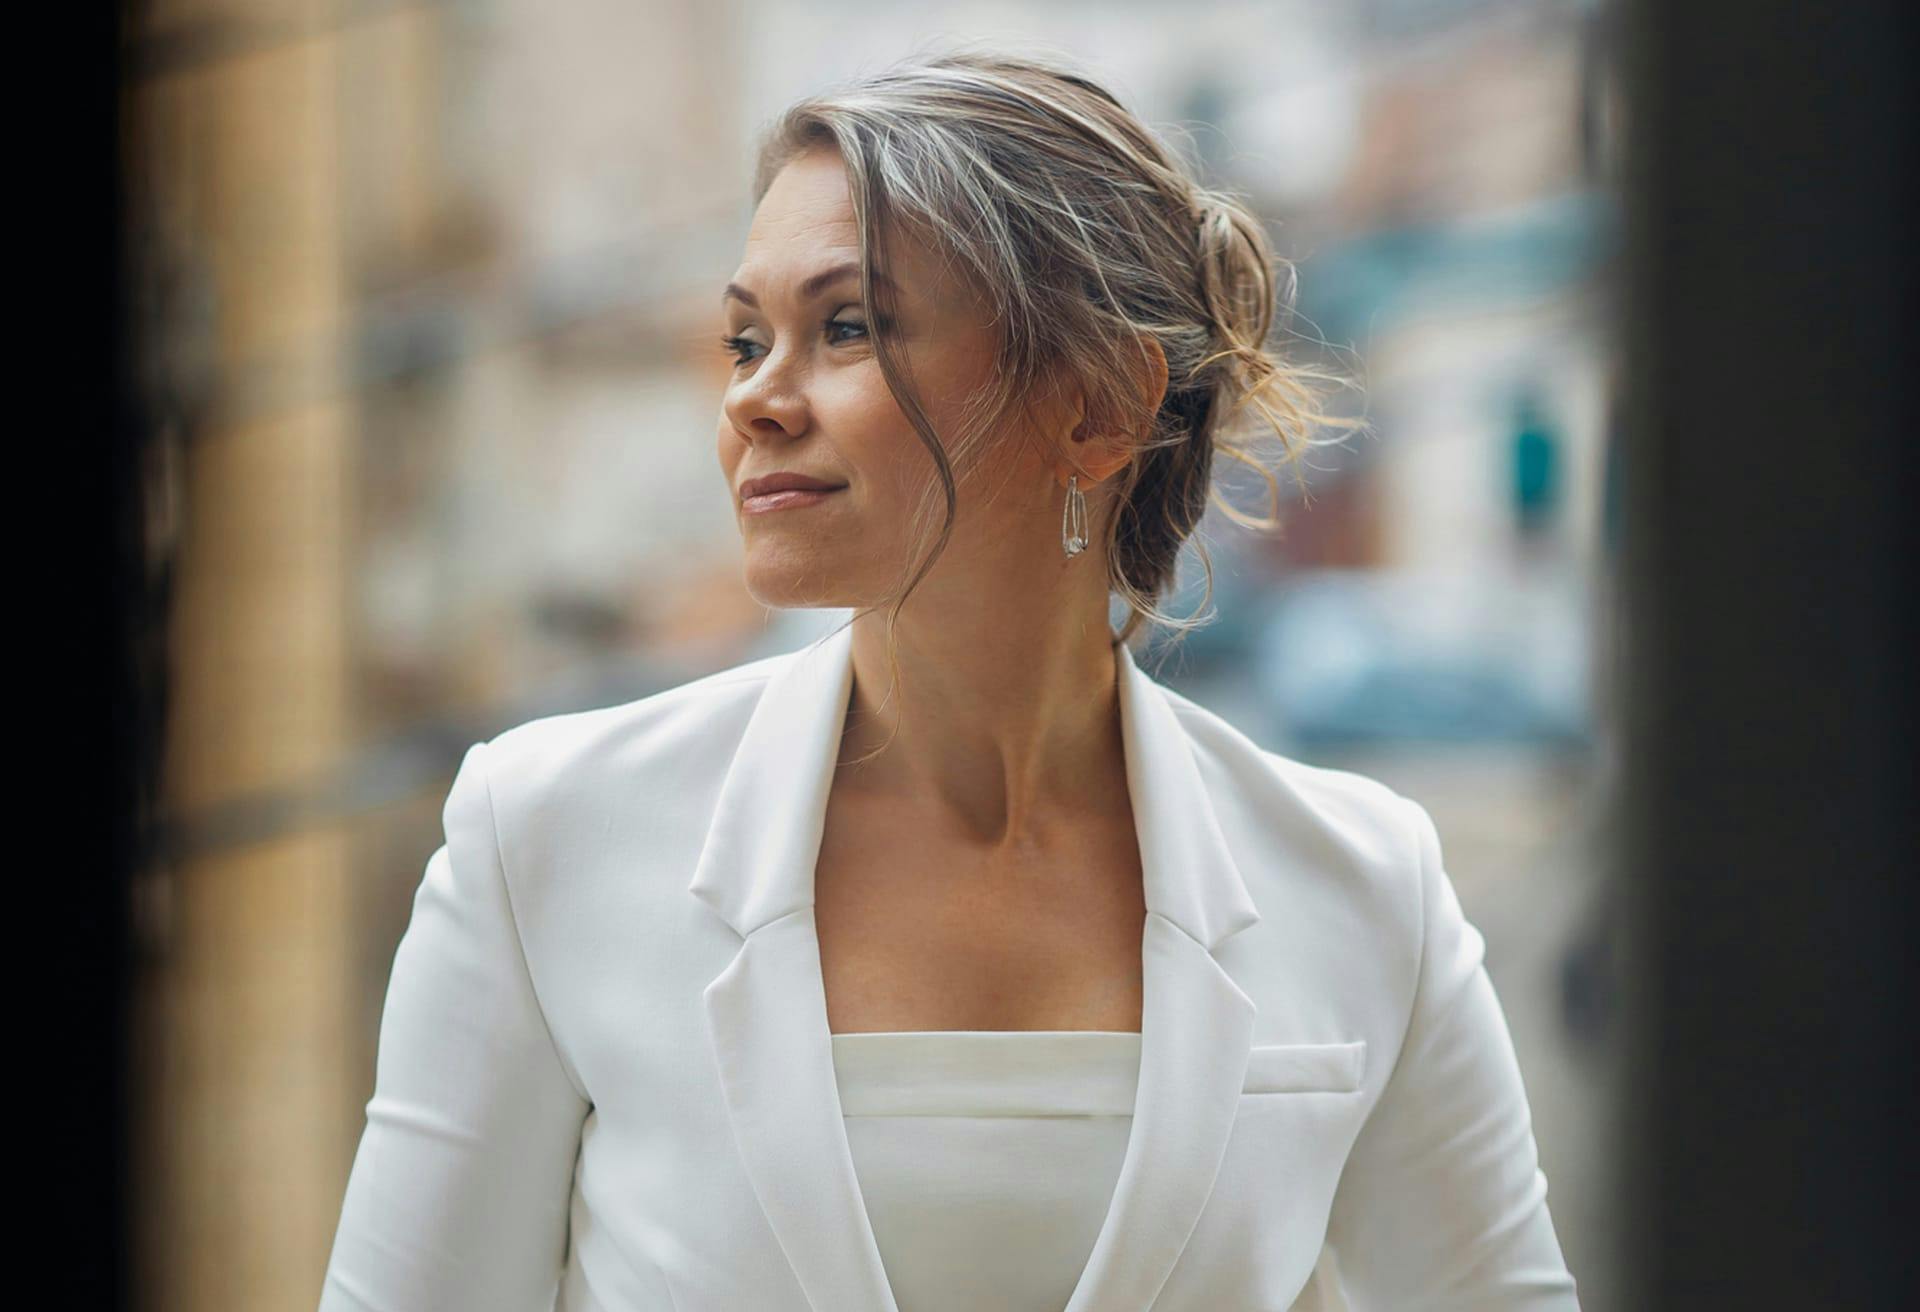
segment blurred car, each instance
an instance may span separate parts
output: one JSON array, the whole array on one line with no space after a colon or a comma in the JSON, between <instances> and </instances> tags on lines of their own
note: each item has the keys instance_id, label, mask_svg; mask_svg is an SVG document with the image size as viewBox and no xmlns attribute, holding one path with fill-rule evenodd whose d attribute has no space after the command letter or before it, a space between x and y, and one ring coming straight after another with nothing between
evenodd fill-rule
<instances>
[{"instance_id":1,"label":"blurred car","mask_svg":"<svg viewBox=\"0 0 1920 1312\"><path fill-rule=\"evenodd\" d=\"M1508 572L1364 571L1330 570L1297 575L1269 597L1251 670L1270 718L1269 734L1298 748L1380 742L1495 742L1585 746L1590 738L1589 620L1580 579L1558 570L1517 568Z\"/></svg>"}]
</instances>

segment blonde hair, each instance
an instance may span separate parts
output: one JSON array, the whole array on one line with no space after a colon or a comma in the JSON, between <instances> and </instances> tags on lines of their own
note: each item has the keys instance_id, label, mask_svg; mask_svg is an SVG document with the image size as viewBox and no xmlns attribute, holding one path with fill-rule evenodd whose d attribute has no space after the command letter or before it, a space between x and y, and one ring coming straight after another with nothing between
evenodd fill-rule
<instances>
[{"instance_id":1,"label":"blonde hair","mask_svg":"<svg viewBox=\"0 0 1920 1312\"><path fill-rule=\"evenodd\" d=\"M1328 414L1313 383L1347 380L1284 360L1267 347L1281 294L1290 312L1297 284L1291 264L1276 260L1261 222L1233 196L1201 185L1161 139L1092 78L1059 62L1001 52L962 49L903 61L795 102L762 133L753 187L756 205L785 163L819 146L833 147L847 171L858 234L862 300L884 379L932 458L938 476L914 518L923 530L889 610L889 624L948 543L957 509L957 478L980 460L986 438L1051 380L1064 375L1085 391L1088 428L1110 441L1131 441L1138 454L1116 477L1115 511L1104 524L1111 588L1130 608L1115 642L1125 642L1146 621L1183 633L1203 621L1166 615L1157 603L1173 586L1178 554L1212 500L1215 450L1259 470L1272 493L1275 516L1253 519L1220 498L1222 512L1247 528L1278 529L1279 488L1239 421L1249 406L1277 433L1289 463L1314 445L1313 429L1364 427L1364 421ZM968 406L957 434L935 433L908 380L900 347L884 329L895 317L890 288L873 277L893 240L918 240L974 286L1002 330L992 383ZM1155 410L1133 388L1113 386L1149 354L1142 337L1155 339L1168 362L1168 390ZM945 499L945 519L934 531L934 498ZM1211 598L1212 564L1200 548Z\"/></svg>"}]
</instances>

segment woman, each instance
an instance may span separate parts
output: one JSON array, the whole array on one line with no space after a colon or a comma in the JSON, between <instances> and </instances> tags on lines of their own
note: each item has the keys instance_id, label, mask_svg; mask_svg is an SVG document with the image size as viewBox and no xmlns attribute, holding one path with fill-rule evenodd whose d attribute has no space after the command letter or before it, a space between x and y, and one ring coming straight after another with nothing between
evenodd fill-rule
<instances>
[{"instance_id":1,"label":"woman","mask_svg":"<svg viewBox=\"0 0 1920 1312\"><path fill-rule=\"evenodd\" d=\"M325 1312L563 1308L655 1312L1007 1309L1190 1312L1298 1307L1574 1308L1506 1028L1423 807L1374 781L1274 755L1137 667L1126 640L1154 609L1207 502L1214 448L1238 451L1228 419L1251 403L1300 451L1315 414L1306 374L1266 354L1276 267L1257 223L1236 203L1200 188L1147 129L1091 81L1041 61L966 53L907 64L793 107L766 139L744 259L723 294L733 366L718 425L720 464L736 501L750 591L770 607L852 607L853 621L809 648L744 664L629 704L528 722L468 750L392 970L371 1097L324 1288ZM1107 621L1114 592L1131 612L1118 636Z\"/></svg>"}]
</instances>

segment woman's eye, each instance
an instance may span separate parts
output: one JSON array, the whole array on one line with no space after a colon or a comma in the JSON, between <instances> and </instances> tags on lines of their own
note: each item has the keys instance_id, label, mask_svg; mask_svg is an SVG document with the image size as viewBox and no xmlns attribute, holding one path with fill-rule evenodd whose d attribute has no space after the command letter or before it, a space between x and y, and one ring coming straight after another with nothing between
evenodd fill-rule
<instances>
[{"instance_id":1,"label":"woman's eye","mask_svg":"<svg viewBox=\"0 0 1920 1312\"><path fill-rule=\"evenodd\" d=\"M758 346L755 342L736 335L723 335L720 339L720 344L724 350L733 354L735 364L743 364L748 362L748 357L744 354L748 349Z\"/></svg>"},{"instance_id":2,"label":"woman's eye","mask_svg":"<svg viewBox=\"0 0 1920 1312\"><path fill-rule=\"evenodd\" d=\"M867 326L857 321L851 321L830 319L824 322L823 327L830 340L836 344L859 339L867 335ZM722 335L719 340L722 348L731 354L736 365L743 365L751 362L754 357L748 353L758 348L761 344L738 335ZM836 330L851 330L860 337L844 337L836 335Z\"/></svg>"}]
</instances>

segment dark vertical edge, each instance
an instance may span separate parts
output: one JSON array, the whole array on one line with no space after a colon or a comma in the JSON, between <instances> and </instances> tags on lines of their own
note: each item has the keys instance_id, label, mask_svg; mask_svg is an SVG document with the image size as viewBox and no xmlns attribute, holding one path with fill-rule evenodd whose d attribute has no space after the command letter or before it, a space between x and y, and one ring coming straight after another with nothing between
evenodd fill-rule
<instances>
[{"instance_id":1,"label":"dark vertical edge","mask_svg":"<svg viewBox=\"0 0 1920 1312\"><path fill-rule=\"evenodd\" d=\"M40 163L15 160L14 205L34 234L16 238L16 272L50 289L46 307L19 321L32 345L16 344L15 437L47 474L15 488L17 523L34 526L16 563L29 585L14 593L11 619L16 643L44 654L39 686L17 683L18 765L30 777L16 797L22 834L41 838L15 846L28 895L53 902L47 918L21 916L15 947L30 974L24 1000L55 1038L33 1064L50 1078L30 1087L53 1106L16 1112L15 1128L32 1151L48 1153L51 1190L27 1189L19 1197L51 1240L22 1255L27 1265L59 1284L58 1305L102 1310L132 1307L131 895L137 861L143 724L136 635L143 609L140 459L144 431L133 374L123 163L122 8L110 3L58 11L62 73L35 96L39 110L20 125Z\"/></svg>"},{"instance_id":2,"label":"dark vertical edge","mask_svg":"<svg viewBox=\"0 0 1920 1312\"><path fill-rule=\"evenodd\" d=\"M1627 88L1625 370L1625 811L1619 856L1627 914L1623 1221L1626 1309L1897 1307L1913 1290L1916 961L1915 686L1916 367L1913 82L1916 59L1910 6L1888 0L1852 4L1626 1Z\"/></svg>"}]
</instances>

